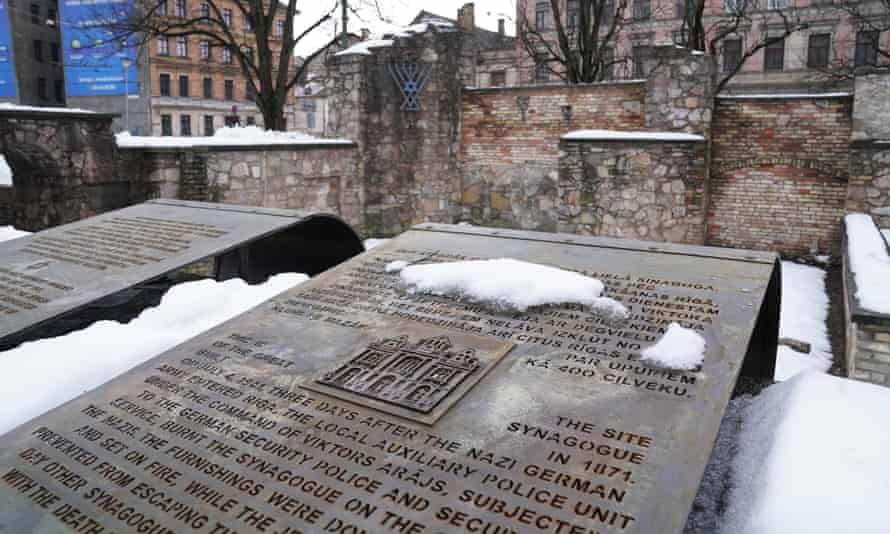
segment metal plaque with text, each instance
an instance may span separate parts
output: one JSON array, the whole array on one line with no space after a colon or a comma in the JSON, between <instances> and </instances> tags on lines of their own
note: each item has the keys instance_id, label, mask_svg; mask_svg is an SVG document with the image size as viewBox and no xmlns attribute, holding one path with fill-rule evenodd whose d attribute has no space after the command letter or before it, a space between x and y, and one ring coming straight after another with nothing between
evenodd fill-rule
<instances>
[{"instance_id":1,"label":"metal plaque with text","mask_svg":"<svg viewBox=\"0 0 890 534\"><path fill-rule=\"evenodd\" d=\"M773 254L538 233L425 224L346 262L165 353L0 438L0 532L76 532L329 533L682 533L732 389L741 373L766 374L774 367L779 289L777 261ZM617 320L576 305L548 306L520 312L497 312L477 303L404 291L398 274L383 269L390 261L438 262L507 257L579 271L603 280L607 295L627 305L629 317ZM639 351L656 342L672 322L697 330L708 343L702 367L692 371L671 370L642 362Z\"/></svg>"}]
</instances>

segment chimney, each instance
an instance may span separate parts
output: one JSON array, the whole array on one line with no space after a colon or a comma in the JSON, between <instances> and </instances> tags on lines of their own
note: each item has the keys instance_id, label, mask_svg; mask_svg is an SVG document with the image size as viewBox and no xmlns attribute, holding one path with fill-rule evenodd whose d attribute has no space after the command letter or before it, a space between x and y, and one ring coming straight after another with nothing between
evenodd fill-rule
<instances>
[{"instance_id":1,"label":"chimney","mask_svg":"<svg viewBox=\"0 0 890 534\"><path fill-rule=\"evenodd\" d=\"M461 29L468 32L471 32L475 30L474 10L474 3L466 3L458 11L458 24Z\"/></svg>"},{"instance_id":2,"label":"chimney","mask_svg":"<svg viewBox=\"0 0 890 534\"><path fill-rule=\"evenodd\" d=\"M370 36L370 30L367 28L361 28L361 41L365 41L369 40Z\"/></svg>"},{"instance_id":3,"label":"chimney","mask_svg":"<svg viewBox=\"0 0 890 534\"><path fill-rule=\"evenodd\" d=\"M501 18L499 19L498 20L498 32L499 36L504 37L505 35L505 19Z\"/></svg>"}]
</instances>

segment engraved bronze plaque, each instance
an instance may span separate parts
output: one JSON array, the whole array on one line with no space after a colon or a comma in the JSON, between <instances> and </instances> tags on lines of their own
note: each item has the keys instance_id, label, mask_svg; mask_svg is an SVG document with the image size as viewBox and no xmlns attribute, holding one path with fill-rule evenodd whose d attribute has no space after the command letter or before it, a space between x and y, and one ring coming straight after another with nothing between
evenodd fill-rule
<instances>
[{"instance_id":1,"label":"engraved bronze plaque","mask_svg":"<svg viewBox=\"0 0 890 534\"><path fill-rule=\"evenodd\" d=\"M777 340L779 277L774 254L539 233L425 224L342 264L165 353L0 438L0 532L275 533L444 533L677 534L682 532L734 384L742 372L771 374ZM511 314L448 298L407 293L383 266L394 260L437 262L508 257L584 272L604 281L609 295L629 307L630 317L618 323L578 306L549 306ZM673 321L698 331L707 341L707 353L699 371L675 371L649 365L639 359L641 349L656 341Z\"/></svg>"},{"instance_id":2,"label":"engraved bronze plaque","mask_svg":"<svg viewBox=\"0 0 890 534\"><path fill-rule=\"evenodd\" d=\"M298 226L311 217L297 211L171 200L155 200L61 226L9 241L0 242L0 347L4 340L95 301L193 263L246 245L271 234L277 234ZM351 256L362 249L355 236L356 249Z\"/></svg>"},{"instance_id":3,"label":"engraved bronze plaque","mask_svg":"<svg viewBox=\"0 0 890 534\"><path fill-rule=\"evenodd\" d=\"M376 340L314 380L305 383L304 387L419 422L431 425L440 417L487 373L514 346L510 342L458 333L444 335L438 331L415 326L408 334L393 333L387 338Z\"/></svg>"}]
</instances>

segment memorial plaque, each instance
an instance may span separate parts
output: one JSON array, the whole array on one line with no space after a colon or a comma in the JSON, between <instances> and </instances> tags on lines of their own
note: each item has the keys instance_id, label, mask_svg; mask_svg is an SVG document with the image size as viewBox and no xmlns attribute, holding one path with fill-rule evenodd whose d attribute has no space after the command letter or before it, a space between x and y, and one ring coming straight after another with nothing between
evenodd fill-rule
<instances>
[{"instance_id":1,"label":"memorial plaque","mask_svg":"<svg viewBox=\"0 0 890 534\"><path fill-rule=\"evenodd\" d=\"M97 300L200 260L251 244L261 238L272 239L314 219L296 211L169 200L155 200L40 232L0 244L0 347L4 339ZM352 251L339 259L346 259L362 250L358 237L351 233ZM333 225L344 227L343 232L352 232L346 224L331 216L323 216ZM312 254L297 249L294 254Z\"/></svg>"},{"instance_id":2,"label":"memorial plaque","mask_svg":"<svg viewBox=\"0 0 890 534\"><path fill-rule=\"evenodd\" d=\"M0 531L279 533L317 532L480 533L540 532L565 534L682 532L734 384L742 371L767 372L774 364L778 325L779 270L773 254L524 232L423 224L159 356L100 387L0 437ZM445 297L408 294L383 266L394 260L435 262L510 257L583 272L603 280L609 295L629 307L630 317L617 322L578 306L554 306L507 314ZM696 330L708 341L705 362L697 371L676 371L642 363L639 350L657 341L673 321Z\"/></svg>"}]
</instances>

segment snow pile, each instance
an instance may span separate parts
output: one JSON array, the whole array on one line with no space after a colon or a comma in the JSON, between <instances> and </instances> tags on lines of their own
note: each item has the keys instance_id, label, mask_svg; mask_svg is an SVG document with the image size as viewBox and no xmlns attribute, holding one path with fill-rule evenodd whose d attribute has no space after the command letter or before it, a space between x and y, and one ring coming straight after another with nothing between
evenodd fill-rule
<instances>
[{"instance_id":1,"label":"snow pile","mask_svg":"<svg viewBox=\"0 0 890 534\"><path fill-rule=\"evenodd\" d=\"M13 186L13 178L12 171L3 155L0 155L0 186Z\"/></svg>"},{"instance_id":2,"label":"snow pile","mask_svg":"<svg viewBox=\"0 0 890 534\"><path fill-rule=\"evenodd\" d=\"M284 145L307 144L335 145L354 144L345 139L331 139L319 138L302 133L265 130L256 126L247 126L243 127L229 127L218 129L212 137L172 137L134 136L127 132L123 132L116 134L117 145L122 148L171 148L205 146L262 145Z\"/></svg>"},{"instance_id":3,"label":"snow pile","mask_svg":"<svg viewBox=\"0 0 890 534\"><path fill-rule=\"evenodd\" d=\"M57 107L41 107L21 105L9 103L0 103L0 111L22 111L33 112L56 113L67 113L90 114L95 114L95 111L77 108Z\"/></svg>"},{"instance_id":4,"label":"snow pile","mask_svg":"<svg viewBox=\"0 0 890 534\"><path fill-rule=\"evenodd\" d=\"M400 269L400 277L411 293L421 293L462 298L475 302L492 305L497 309L524 311L530 307L552 304L574 303L591 307L595 310L616 317L624 317L627 313L626 308L615 300L603 297L604 285L600 280L553 267L504 258L500 259L412 265Z\"/></svg>"},{"instance_id":5,"label":"snow pile","mask_svg":"<svg viewBox=\"0 0 890 534\"><path fill-rule=\"evenodd\" d=\"M387 242L390 239L384 238L369 238L364 240L364 246L366 250L370 250Z\"/></svg>"},{"instance_id":6,"label":"snow pile","mask_svg":"<svg viewBox=\"0 0 890 534\"><path fill-rule=\"evenodd\" d=\"M58 337L31 342L0 354L0 407L0 435L25 422L102 384L153 357L221 323L306 280L306 275L289 273L272 277L265 284L250 286L238 278L220 283L210 279L173 286L163 297L159 306L145 310L137 318L126 324L110 321L100 321L82 330Z\"/></svg>"},{"instance_id":7,"label":"snow pile","mask_svg":"<svg viewBox=\"0 0 890 534\"><path fill-rule=\"evenodd\" d=\"M725 94L721 94L717 96L720 99L736 99L740 100L749 99L814 99L837 98L842 98L851 97L853 93L845 92L834 92L830 93L792 93L784 94L780 93L768 94L739 94L735 95Z\"/></svg>"},{"instance_id":8,"label":"snow pile","mask_svg":"<svg viewBox=\"0 0 890 534\"><path fill-rule=\"evenodd\" d=\"M882 232L886 241L889 243L890 243L890 229L883 229Z\"/></svg>"},{"instance_id":9,"label":"snow pile","mask_svg":"<svg viewBox=\"0 0 890 534\"><path fill-rule=\"evenodd\" d=\"M819 268L796 264L791 262L782 262L782 292L780 322L780 337L789 338L810 343L811 347L811 354L802 354L787 346L779 345L778 350L775 380L785 380L807 369L824 372L831 366L832 354L826 322L828 316L829 302L825 285L825 271Z\"/></svg>"},{"instance_id":10,"label":"snow pile","mask_svg":"<svg viewBox=\"0 0 890 534\"><path fill-rule=\"evenodd\" d=\"M30 232L21 231L11 226L0 226L0 242L14 239L28 235L30 235Z\"/></svg>"},{"instance_id":11,"label":"snow pile","mask_svg":"<svg viewBox=\"0 0 890 534\"><path fill-rule=\"evenodd\" d=\"M819 373L805 372L787 381L770 387L753 400L744 413L738 453L733 462L734 478L721 534L835 534L839 533L874 534L889 532L885 506L890 500L890 431L890 389Z\"/></svg>"},{"instance_id":12,"label":"snow pile","mask_svg":"<svg viewBox=\"0 0 890 534\"><path fill-rule=\"evenodd\" d=\"M624 131L594 129L573 131L563 135L561 139L567 141L651 141L674 142L704 142L704 137L699 135L671 132Z\"/></svg>"},{"instance_id":13,"label":"snow pile","mask_svg":"<svg viewBox=\"0 0 890 534\"><path fill-rule=\"evenodd\" d=\"M445 21L431 19L420 23L402 27L396 26L391 26L384 31L373 36L367 40L359 42L352 46L335 54L335 56L360 55L372 55L374 48L392 47L396 38L407 38L417 35L421 35L433 28L439 31L454 31L455 27L452 23Z\"/></svg>"},{"instance_id":14,"label":"snow pile","mask_svg":"<svg viewBox=\"0 0 890 534\"><path fill-rule=\"evenodd\" d=\"M890 256L888 256L886 245L870 216L860 213L846 215L845 222L848 243L849 259L856 286L856 298L860 306L877 313L890 314Z\"/></svg>"},{"instance_id":15,"label":"snow pile","mask_svg":"<svg viewBox=\"0 0 890 534\"><path fill-rule=\"evenodd\" d=\"M700 366L704 359L706 344L705 339L694 330L685 328L676 323L671 323L663 336L653 345L641 351L642 359L663 367L680 370L693 370Z\"/></svg>"},{"instance_id":16,"label":"snow pile","mask_svg":"<svg viewBox=\"0 0 890 534\"><path fill-rule=\"evenodd\" d=\"M395 273L400 272L406 267L410 265L408 261L398 260L397 261L393 261L389 263L383 268L386 273Z\"/></svg>"}]
</instances>

